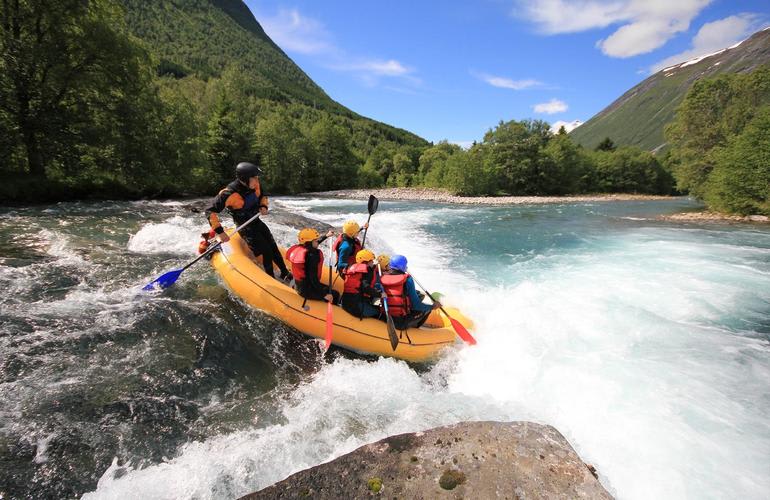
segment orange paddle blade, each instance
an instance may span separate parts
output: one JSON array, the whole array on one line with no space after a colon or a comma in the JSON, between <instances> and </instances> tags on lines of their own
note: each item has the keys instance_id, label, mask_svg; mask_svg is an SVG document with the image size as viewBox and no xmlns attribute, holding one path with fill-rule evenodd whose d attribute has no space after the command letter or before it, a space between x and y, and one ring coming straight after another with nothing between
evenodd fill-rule
<instances>
[{"instance_id":1,"label":"orange paddle blade","mask_svg":"<svg viewBox=\"0 0 770 500\"><path fill-rule=\"evenodd\" d=\"M475 345L477 343L475 339L460 322L454 319L447 315L455 331L461 339L471 345Z\"/></svg>"}]
</instances>

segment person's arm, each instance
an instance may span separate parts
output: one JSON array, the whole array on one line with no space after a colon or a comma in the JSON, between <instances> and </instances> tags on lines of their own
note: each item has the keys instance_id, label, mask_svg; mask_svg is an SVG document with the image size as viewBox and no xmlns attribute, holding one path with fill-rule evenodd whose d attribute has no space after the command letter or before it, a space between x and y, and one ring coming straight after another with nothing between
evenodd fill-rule
<instances>
[{"instance_id":1,"label":"person's arm","mask_svg":"<svg viewBox=\"0 0 770 500\"><path fill-rule=\"evenodd\" d=\"M261 215L267 215L269 208L269 199L266 193L262 191L262 188L259 180L257 177L257 185L254 190L256 195L258 199L259 207L259 211Z\"/></svg>"},{"instance_id":2,"label":"person's arm","mask_svg":"<svg viewBox=\"0 0 770 500\"><path fill-rule=\"evenodd\" d=\"M331 230L330 230L323 236L322 236L318 239L319 245L323 243L325 241L330 237L334 236L334 232Z\"/></svg>"},{"instance_id":3,"label":"person's arm","mask_svg":"<svg viewBox=\"0 0 770 500\"><path fill-rule=\"evenodd\" d=\"M430 311L433 307L433 305L423 303L416 291L415 285L413 279L410 277L408 277L405 282L404 286L405 294L409 297L411 308L412 310L422 312Z\"/></svg>"},{"instance_id":4,"label":"person's arm","mask_svg":"<svg viewBox=\"0 0 770 500\"><path fill-rule=\"evenodd\" d=\"M229 236L225 233L218 215L226 208L228 198L234 193L229 188L225 188L220 191L209 207L204 210L208 221L211 227L215 232L219 240L225 242L229 240Z\"/></svg>"}]
</instances>

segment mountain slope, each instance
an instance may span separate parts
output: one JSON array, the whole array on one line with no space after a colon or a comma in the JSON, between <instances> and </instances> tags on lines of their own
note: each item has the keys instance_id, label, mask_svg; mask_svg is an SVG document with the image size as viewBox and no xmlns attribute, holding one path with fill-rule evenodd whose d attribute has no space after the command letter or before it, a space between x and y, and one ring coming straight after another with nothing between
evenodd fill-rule
<instances>
[{"instance_id":1,"label":"mountain slope","mask_svg":"<svg viewBox=\"0 0 770 500\"><path fill-rule=\"evenodd\" d=\"M770 64L770 29L766 29L753 35L748 39L737 45L706 57L695 59L666 68L648 78L628 91L606 108L570 133L570 137L585 147L593 149L606 137L610 137L616 145L635 145L648 150L656 150L664 145L663 129L673 119L676 109L694 82L702 78L712 77L722 73L741 73L750 72L762 65Z\"/></svg>"},{"instance_id":2,"label":"mountain slope","mask_svg":"<svg viewBox=\"0 0 770 500\"><path fill-rule=\"evenodd\" d=\"M270 39L242 0L168 0L164 1L120 0L125 9L128 27L134 35L142 40L160 59L159 72L179 78L189 75L204 79L220 76L228 67L236 67L246 72L253 97L262 98L277 102L302 104L314 109L320 109L376 129L376 135L393 138L395 142L421 145L428 144L425 140L409 132L360 116L333 100L314 82Z\"/></svg>"}]
</instances>

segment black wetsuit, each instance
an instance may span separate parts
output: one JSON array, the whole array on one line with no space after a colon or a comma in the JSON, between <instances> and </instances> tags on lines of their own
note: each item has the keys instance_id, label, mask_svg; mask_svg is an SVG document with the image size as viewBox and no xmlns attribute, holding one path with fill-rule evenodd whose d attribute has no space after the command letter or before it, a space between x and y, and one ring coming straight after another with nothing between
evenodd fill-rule
<instances>
[{"instance_id":1,"label":"black wetsuit","mask_svg":"<svg viewBox=\"0 0 770 500\"><path fill-rule=\"evenodd\" d=\"M241 225L258 213L261 207L268 208L268 198L261 190L259 186L255 189L250 188L239 181L235 180L222 189L213 201L211 206L206 209L206 215L212 228L219 234L224 231L219 220L218 214L225 209L229 211L236 225ZM264 271L270 276L274 276L272 263L276 264L281 271L282 277L288 275L288 271L275 241L269 229L261 220L257 219L240 232L241 237L245 240L256 257L262 254Z\"/></svg>"}]
</instances>

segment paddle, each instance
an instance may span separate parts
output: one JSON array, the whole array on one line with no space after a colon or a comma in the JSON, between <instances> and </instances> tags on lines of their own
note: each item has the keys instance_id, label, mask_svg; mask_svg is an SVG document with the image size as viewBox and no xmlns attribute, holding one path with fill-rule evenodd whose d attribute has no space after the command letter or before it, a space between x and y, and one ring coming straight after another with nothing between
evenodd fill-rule
<instances>
[{"instance_id":1,"label":"paddle","mask_svg":"<svg viewBox=\"0 0 770 500\"><path fill-rule=\"evenodd\" d=\"M328 350L331 344L333 327L333 305L331 299L327 304L326 322L325 343L325 350ZM332 278L332 266L333 244L333 240L329 239L330 246L329 261L329 295L332 295L332 287L333 283Z\"/></svg>"},{"instance_id":2,"label":"paddle","mask_svg":"<svg viewBox=\"0 0 770 500\"><path fill-rule=\"evenodd\" d=\"M164 289L169 287L175 283L183 271L187 269L218 248L223 244L219 242L209 248L202 254L195 259L184 266L184 267L167 272L162 275L142 288L142 290L147 291L158 289L156 288ZM256 214L229 234L229 236L233 236L259 217L260 213Z\"/></svg>"},{"instance_id":3,"label":"paddle","mask_svg":"<svg viewBox=\"0 0 770 500\"><path fill-rule=\"evenodd\" d=\"M384 307L386 316L388 333L393 351L395 351L397 347L399 342L398 337L395 330L395 326L392 318L389 313L388 303L386 296L381 298ZM382 272L380 264L378 262L377 266L380 276L382 276Z\"/></svg>"},{"instance_id":4,"label":"paddle","mask_svg":"<svg viewBox=\"0 0 770 500\"><path fill-rule=\"evenodd\" d=\"M368 202L368 207L367 207L369 215L367 220L366 229L364 229L364 234L362 240L362 248L366 247L365 246L365 241L369 223L372 215L377 211L378 207L378 199L374 195L370 195Z\"/></svg>"},{"instance_id":5,"label":"paddle","mask_svg":"<svg viewBox=\"0 0 770 500\"><path fill-rule=\"evenodd\" d=\"M447 317L452 325L453 328L460 338L466 342L471 345L475 345L477 343L476 341L463 325L449 315L445 309L441 305L440 309ZM431 293L417 281L417 279L410 272L410 275L413 279L420 287L431 299L434 303L438 302L433 297Z\"/></svg>"}]
</instances>

